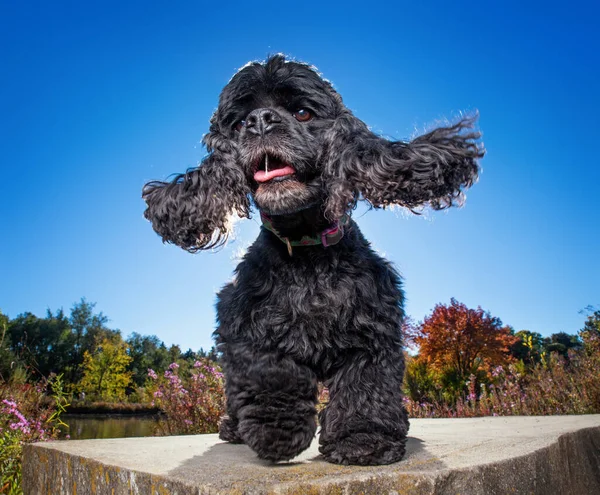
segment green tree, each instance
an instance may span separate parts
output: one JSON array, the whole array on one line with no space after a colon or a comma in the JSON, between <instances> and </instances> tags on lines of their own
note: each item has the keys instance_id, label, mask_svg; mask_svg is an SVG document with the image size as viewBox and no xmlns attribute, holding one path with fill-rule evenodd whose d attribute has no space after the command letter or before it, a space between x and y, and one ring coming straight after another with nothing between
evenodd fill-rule
<instances>
[{"instance_id":1,"label":"green tree","mask_svg":"<svg viewBox=\"0 0 600 495\"><path fill-rule=\"evenodd\" d=\"M532 332L528 330L521 330L514 334L518 339L511 347L510 352L516 359L521 360L526 364L534 364L540 361L542 352L544 351L544 340L541 334L537 332Z\"/></svg>"},{"instance_id":2,"label":"green tree","mask_svg":"<svg viewBox=\"0 0 600 495\"><path fill-rule=\"evenodd\" d=\"M194 364L193 363L200 358L199 354L195 352L190 348L189 347L187 351L182 353L180 357L182 360L190 364Z\"/></svg>"},{"instance_id":3,"label":"green tree","mask_svg":"<svg viewBox=\"0 0 600 495\"><path fill-rule=\"evenodd\" d=\"M431 400L438 397L436 383L436 377L432 370L428 367L426 360L422 359L418 356L411 356L405 354L406 366L406 370L404 380L404 386L406 395L412 400L418 403Z\"/></svg>"},{"instance_id":4,"label":"green tree","mask_svg":"<svg viewBox=\"0 0 600 495\"><path fill-rule=\"evenodd\" d=\"M199 358L206 358L216 363L217 362L219 361L219 354L215 346L213 345L210 349L209 351L204 351L203 347L202 349L201 347L197 354Z\"/></svg>"},{"instance_id":5,"label":"green tree","mask_svg":"<svg viewBox=\"0 0 600 495\"><path fill-rule=\"evenodd\" d=\"M83 376L79 384L79 389L94 399L110 401L124 400L127 387L131 385L131 371L126 371L132 359L128 354L128 346L119 336L111 338L105 337L98 341L93 352L84 351Z\"/></svg>"},{"instance_id":6,"label":"green tree","mask_svg":"<svg viewBox=\"0 0 600 495\"><path fill-rule=\"evenodd\" d=\"M177 360L181 359L182 354L181 349L179 346L174 344L169 347L168 352L169 363L173 363L179 361Z\"/></svg>"},{"instance_id":7,"label":"green tree","mask_svg":"<svg viewBox=\"0 0 600 495\"><path fill-rule=\"evenodd\" d=\"M83 297L79 302L74 304L72 308L69 320L72 331L72 345L71 356L69 364L69 378L72 383L78 382L82 376L82 366L85 352L93 352L97 342L105 338L113 338L120 332L109 329L104 325L108 322L108 318L101 312L95 315L94 310L96 303L90 303Z\"/></svg>"},{"instance_id":8,"label":"green tree","mask_svg":"<svg viewBox=\"0 0 600 495\"><path fill-rule=\"evenodd\" d=\"M40 318L30 313L25 313L10 321L8 325L8 334L11 351L23 364L34 378L47 377L52 373L58 373L65 369L70 359L70 351L72 346L70 325L68 320L60 309L54 315L48 310L46 318Z\"/></svg>"},{"instance_id":9,"label":"green tree","mask_svg":"<svg viewBox=\"0 0 600 495\"><path fill-rule=\"evenodd\" d=\"M9 324L9 318L0 311L0 383L2 380L7 381L17 367L21 367L17 358L12 351L10 343L10 336L8 332Z\"/></svg>"},{"instance_id":10,"label":"green tree","mask_svg":"<svg viewBox=\"0 0 600 495\"><path fill-rule=\"evenodd\" d=\"M595 310L592 314L588 315L583 327L582 332L588 332L591 334L595 334L600 337L600 310Z\"/></svg>"},{"instance_id":11,"label":"green tree","mask_svg":"<svg viewBox=\"0 0 600 495\"><path fill-rule=\"evenodd\" d=\"M159 372L166 370L170 364L168 351L164 343L156 335L148 336L144 336L134 332L127 338L126 342L128 346L128 353L131 358L129 369L131 370L133 382L138 386L143 386L147 379L148 375L148 369L152 369Z\"/></svg>"},{"instance_id":12,"label":"green tree","mask_svg":"<svg viewBox=\"0 0 600 495\"><path fill-rule=\"evenodd\" d=\"M596 355L596 357L600 358L600 310L594 310L592 306L586 308L591 314L588 315L584 324L584 327L580 330L579 335L582 341L586 351L590 355Z\"/></svg>"},{"instance_id":13,"label":"green tree","mask_svg":"<svg viewBox=\"0 0 600 495\"><path fill-rule=\"evenodd\" d=\"M564 358L568 358L568 354L569 350L578 350L582 348L582 343L577 335L571 335L564 332L558 332L544 339L544 350L548 353L555 352L559 354Z\"/></svg>"}]
</instances>

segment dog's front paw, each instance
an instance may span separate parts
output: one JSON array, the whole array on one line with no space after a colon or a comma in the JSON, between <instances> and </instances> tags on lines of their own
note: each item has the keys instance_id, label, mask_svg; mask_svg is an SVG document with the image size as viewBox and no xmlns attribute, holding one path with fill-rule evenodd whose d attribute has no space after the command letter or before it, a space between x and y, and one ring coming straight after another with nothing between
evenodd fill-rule
<instances>
[{"instance_id":1,"label":"dog's front paw","mask_svg":"<svg viewBox=\"0 0 600 495\"><path fill-rule=\"evenodd\" d=\"M316 429L316 416L295 417L291 416L273 418L259 417L262 415L248 415L239 421L238 431L244 443L257 453L260 458L274 462L290 460L309 447L315 435Z\"/></svg>"},{"instance_id":2,"label":"dog's front paw","mask_svg":"<svg viewBox=\"0 0 600 495\"><path fill-rule=\"evenodd\" d=\"M219 426L219 439L235 444L244 443L238 433L238 422L229 416L222 416Z\"/></svg>"},{"instance_id":3,"label":"dog's front paw","mask_svg":"<svg viewBox=\"0 0 600 495\"><path fill-rule=\"evenodd\" d=\"M405 453L405 448L406 438L400 439L389 438L384 435L373 433L358 433L351 436L332 442L322 444L319 449L325 460L332 463L347 465L380 465L389 464L400 461L403 457Z\"/></svg>"}]
</instances>

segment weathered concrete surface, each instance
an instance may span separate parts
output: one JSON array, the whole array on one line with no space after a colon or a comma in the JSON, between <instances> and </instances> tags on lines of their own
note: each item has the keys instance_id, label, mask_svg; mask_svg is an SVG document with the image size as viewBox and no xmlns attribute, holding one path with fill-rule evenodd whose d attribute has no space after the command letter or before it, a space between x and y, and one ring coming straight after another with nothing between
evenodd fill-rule
<instances>
[{"instance_id":1,"label":"weathered concrete surface","mask_svg":"<svg viewBox=\"0 0 600 495\"><path fill-rule=\"evenodd\" d=\"M24 453L23 478L25 495L67 494L71 495L172 494L365 494L545 494L600 494L600 415L578 416L477 418L473 419L412 419L407 454L403 461L394 465L373 467L338 466L319 460L316 439L309 450L291 462L275 465L259 460L246 446L222 443L215 435L70 441L26 445Z\"/></svg>"}]
</instances>

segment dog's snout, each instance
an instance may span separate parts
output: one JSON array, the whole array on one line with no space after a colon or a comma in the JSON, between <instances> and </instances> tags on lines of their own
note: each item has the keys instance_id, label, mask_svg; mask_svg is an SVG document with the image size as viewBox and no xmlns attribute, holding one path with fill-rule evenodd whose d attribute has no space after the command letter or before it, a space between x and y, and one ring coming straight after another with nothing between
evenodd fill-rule
<instances>
[{"instance_id":1,"label":"dog's snout","mask_svg":"<svg viewBox=\"0 0 600 495\"><path fill-rule=\"evenodd\" d=\"M266 108L253 110L246 118L246 127L248 132L259 135L264 135L271 131L276 125L282 121L281 117L273 110Z\"/></svg>"}]
</instances>

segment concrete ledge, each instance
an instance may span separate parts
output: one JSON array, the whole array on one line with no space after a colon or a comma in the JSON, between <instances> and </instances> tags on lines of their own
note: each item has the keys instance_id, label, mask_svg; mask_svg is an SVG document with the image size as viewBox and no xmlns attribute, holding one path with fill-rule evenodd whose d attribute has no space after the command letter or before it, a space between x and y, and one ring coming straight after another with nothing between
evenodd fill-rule
<instances>
[{"instance_id":1,"label":"concrete ledge","mask_svg":"<svg viewBox=\"0 0 600 495\"><path fill-rule=\"evenodd\" d=\"M259 460L247 446L222 443L215 435L71 441L43 443L24 446L23 481L25 495L66 494L72 495L171 494L184 495L195 494L462 494L600 494L600 415L577 416L476 418L472 419L412 419L406 458L398 464L374 467L336 466L319 459L316 439L308 451L289 463L274 465Z\"/></svg>"}]
</instances>

